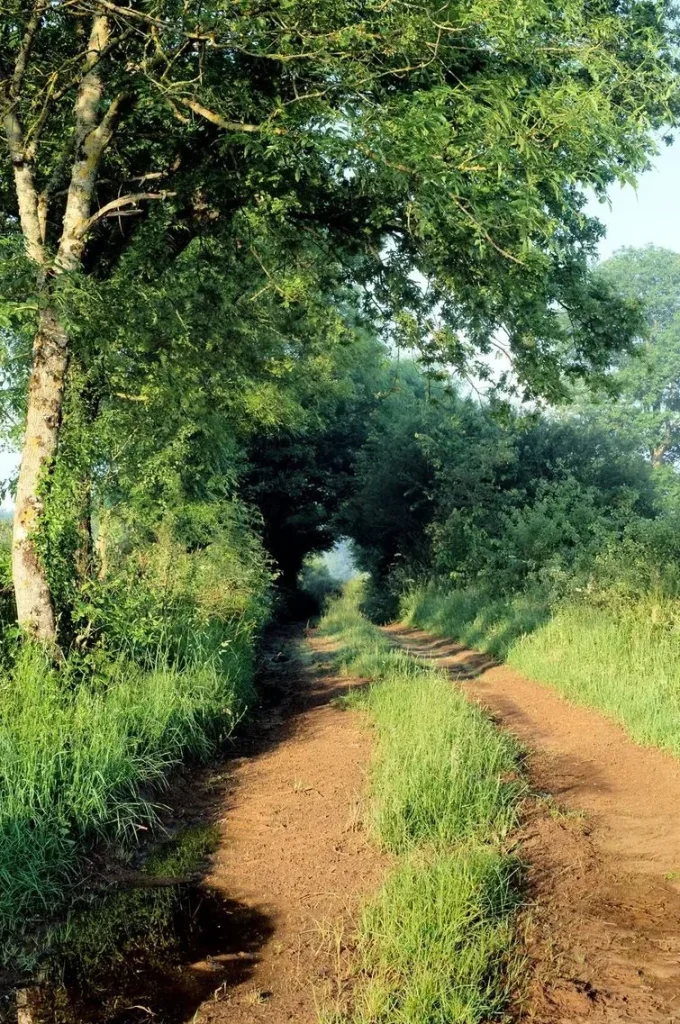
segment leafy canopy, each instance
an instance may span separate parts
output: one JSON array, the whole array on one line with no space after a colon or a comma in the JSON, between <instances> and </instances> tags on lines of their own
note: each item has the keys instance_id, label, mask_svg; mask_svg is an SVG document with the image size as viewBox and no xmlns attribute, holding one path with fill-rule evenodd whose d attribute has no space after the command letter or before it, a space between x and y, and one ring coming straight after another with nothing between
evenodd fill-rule
<instances>
[{"instance_id":1,"label":"leafy canopy","mask_svg":"<svg viewBox=\"0 0 680 1024\"><path fill-rule=\"evenodd\" d=\"M181 250L192 238L223 229L240 210L272 231L309 231L321 246L362 254L352 269L387 313L404 313L462 370L504 333L520 378L531 390L556 391L562 369L579 374L602 366L608 346L627 339L635 306L619 306L606 285L590 283L586 262L599 233L598 224L583 213L586 188L603 195L612 181L629 181L647 162L655 129L673 119L676 87L670 8L647 0L572 0L557 7L542 0L524 0L509 7L503 0L410 5L399 0L217 3L194 0L78 0L68 3L0 2L0 74L4 79L4 109L17 117L23 132L22 158L32 166L44 206L48 248L54 251L63 215L64 181L75 149L73 95L79 80L90 18L107 17L107 41L96 61L102 84L101 108L112 132L103 157L83 260L85 270L107 277L146 219L160 218L170 252ZM8 237L16 230L16 205L7 150L0 178L0 204ZM415 267L433 284L426 294L412 282ZM558 315L560 306L570 311L569 330Z\"/></svg>"},{"instance_id":2,"label":"leafy canopy","mask_svg":"<svg viewBox=\"0 0 680 1024\"><path fill-rule=\"evenodd\" d=\"M616 359L612 368L611 379L618 397L616 402L594 402L592 398L582 402L583 412L601 423L609 425L635 445L656 465L677 463L680 445L680 254L651 246L644 249L623 249L599 268L599 272L622 293L645 304L645 322L631 354Z\"/></svg>"}]
</instances>

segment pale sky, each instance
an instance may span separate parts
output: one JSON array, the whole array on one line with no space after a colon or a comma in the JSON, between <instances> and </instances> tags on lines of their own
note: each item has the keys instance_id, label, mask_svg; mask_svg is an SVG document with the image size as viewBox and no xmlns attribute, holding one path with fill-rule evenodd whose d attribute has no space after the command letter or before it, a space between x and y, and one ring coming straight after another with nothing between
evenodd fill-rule
<instances>
[{"instance_id":1,"label":"pale sky","mask_svg":"<svg viewBox=\"0 0 680 1024\"><path fill-rule=\"evenodd\" d=\"M642 247L650 243L680 251L680 140L676 146L663 147L653 169L641 177L637 189L616 187L611 194L609 204L600 204L594 201L590 204L589 212L599 218L607 227L607 234L600 244L600 258L605 259L622 246ZM18 458L14 453L0 451L0 482L16 473ZM8 507L8 499L4 499L3 507Z\"/></svg>"},{"instance_id":2,"label":"pale sky","mask_svg":"<svg viewBox=\"0 0 680 1024\"><path fill-rule=\"evenodd\" d=\"M651 243L655 245L680 251L680 139L676 145L669 147L663 146L653 169L641 176L637 189L616 187L610 197L610 204L600 204L594 201L589 205L589 212L599 218L607 227L607 236L600 244L600 257L605 259L622 246L641 247Z\"/></svg>"}]
</instances>

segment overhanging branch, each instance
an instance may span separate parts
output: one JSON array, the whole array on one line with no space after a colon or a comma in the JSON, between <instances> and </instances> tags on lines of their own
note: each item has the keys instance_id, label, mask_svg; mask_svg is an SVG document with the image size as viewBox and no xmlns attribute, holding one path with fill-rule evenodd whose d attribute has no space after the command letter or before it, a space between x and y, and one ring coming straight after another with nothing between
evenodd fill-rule
<instances>
[{"instance_id":1,"label":"overhanging branch","mask_svg":"<svg viewBox=\"0 0 680 1024\"><path fill-rule=\"evenodd\" d=\"M209 121L224 130L254 134L266 132L277 135L288 135L286 129L273 127L263 124L254 124L232 121L224 118L220 115L206 107L195 99L186 97L173 97L173 102L182 104L199 116Z\"/></svg>"},{"instance_id":2,"label":"overhanging branch","mask_svg":"<svg viewBox=\"0 0 680 1024\"><path fill-rule=\"evenodd\" d=\"M177 192L171 191L164 191L159 193L143 192L123 196L111 201L103 206L93 215L86 222L82 230L83 237L91 229L93 225L103 218L112 215L128 206L135 205L141 201L164 200L175 196Z\"/></svg>"}]
</instances>

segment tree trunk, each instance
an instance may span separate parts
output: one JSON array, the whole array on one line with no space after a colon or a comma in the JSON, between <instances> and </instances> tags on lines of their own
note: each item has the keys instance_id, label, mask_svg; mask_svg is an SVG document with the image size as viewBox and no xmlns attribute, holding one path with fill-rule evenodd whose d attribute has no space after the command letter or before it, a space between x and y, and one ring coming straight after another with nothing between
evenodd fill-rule
<instances>
[{"instance_id":1,"label":"tree trunk","mask_svg":"<svg viewBox=\"0 0 680 1024\"><path fill-rule=\"evenodd\" d=\"M17 99L6 82L0 83L0 109L13 165L20 222L28 256L38 269L38 292L49 299L48 277L79 270L88 230L90 211L101 156L110 139L123 96L114 97L103 116L99 114L104 92L98 62L110 39L110 25L106 14L93 15L88 46L76 95L74 113L74 155L58 250L52 263L45 248L45 233L48 216L47 193L38 195L35 180L35 159L17 113ZM19 624L35 637L50 642L56 641L55 613L47 577L36 543L36 530L42 509L47 479L58 447L68 355L68 338L56 311L49 303L41 310L35 337L27 409L26 430L17 490L12 549L12 567Z\"/></svg>"},{"instance_id":2,"label":"tree trunk","mask_svg":"<svg viewBox=\"0 0 680 1024\"><path fill-rule=\"evenodd\" d=\"M56 452L61 422L64 383L68 357L67 336L54 310L49 307L41 311L33 348L33 363L29 388L25 438L17 489L13 534L12 568L16 599L18 623L38 639L52 641L56 638L55 615L46 573L35 544L37 521L42 510L41 490L45 485Z\"/></svg>"}]
</instances>

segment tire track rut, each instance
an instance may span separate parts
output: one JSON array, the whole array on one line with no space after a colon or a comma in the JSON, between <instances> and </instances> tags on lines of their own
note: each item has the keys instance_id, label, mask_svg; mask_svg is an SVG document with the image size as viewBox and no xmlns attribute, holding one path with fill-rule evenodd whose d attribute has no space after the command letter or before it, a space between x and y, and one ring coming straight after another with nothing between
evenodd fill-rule
<instances>
[{"instance_id":1,"label":"tire track rut","mask_svg":"<svg viewBox=\"0 0 680 1024\"><path fill-rule=\"evenodd\" d=\"M638 746L617 724L593 710L571 704L554 691L449 640L395 624L384 629L390 639L410 652L446 670L471 698L483 705L500 726L511 731L528 751L528 772L535 797L527 801L519 838L519 854L527 864L528 906L521 919L528 959L526 994L517 1012L520 1019L538 1024L618 1024L680 1024L680 763L663 751Z\"/></svg>"}]
</instances>

